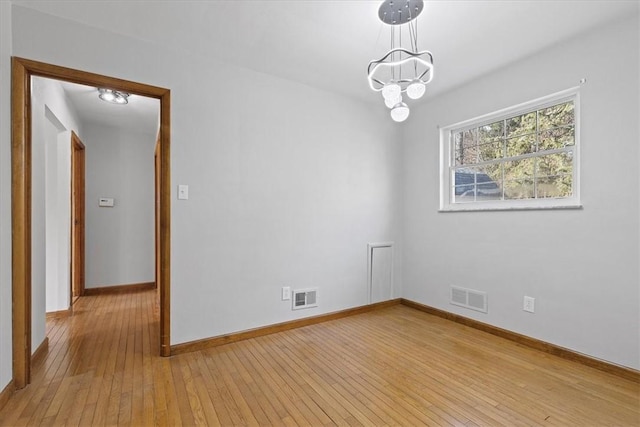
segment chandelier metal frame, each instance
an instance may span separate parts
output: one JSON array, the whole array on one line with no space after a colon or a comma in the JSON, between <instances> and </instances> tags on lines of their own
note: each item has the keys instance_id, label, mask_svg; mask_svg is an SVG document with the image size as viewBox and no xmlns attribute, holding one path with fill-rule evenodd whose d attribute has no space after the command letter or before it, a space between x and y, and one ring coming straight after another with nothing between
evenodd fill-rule
<instances>
[{"instance_id":1,"label":"chandelier metal frame","mask_svg":"<svg viewBox=\"0 0 640 427\"><path fill-rule=\"evenodd\" d=\"M389 25L390 29L390 50L379 59L370 61L367 68L367 77L369 86L373 91L382 93L386 107L391 108L390 115L394 121L401 122L407 119L410 111L402 96L404 94L411 99L419 99L425 92L426 85L432 81L434 75L433 54L428 50L419 51L417 46L418 42L418 28L416 19L424 8L424 0L384 0L378 9L378 16L382 23ZM402 36L403 28L408 34L410 49L403 47Z\"/></svg>"},{"instance_id":2,"label":"chandelier metal frame","mask_svg":"<svg viewBox=\"0 0 640 427\"><path fill-rule=\"evenodd\" d=\"M388 52L381 58L370 62L367 69L369 84L370 88L377 92L382 91L386 83L376 78L375 74L378 67L400 67L409 62L414 62L415 67L423 66L425 68L423 72L410 79L404 79L400 78L393 81L401 86L402 92L406 92L406 87L417 79L423 84L428 84L433 78L434 71L433 68L433 56L430 51L414 52L408 50L400 47L393 49ZM398 51L400 58L395 60L393 58ZM428 57L429 61L426 60L422 57ZM402 58L402 53L407 56ZM424 78L428 73L426 81Z\"/></svg>"}]
</instances>

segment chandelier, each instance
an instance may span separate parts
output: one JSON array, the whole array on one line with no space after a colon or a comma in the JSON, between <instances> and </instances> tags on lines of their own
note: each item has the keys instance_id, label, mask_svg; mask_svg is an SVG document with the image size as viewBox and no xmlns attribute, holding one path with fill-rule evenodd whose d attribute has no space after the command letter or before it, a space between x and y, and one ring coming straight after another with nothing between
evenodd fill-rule
<instances>
[{"instance_id":1,"label":"chandelier","mask_svg":"<svg viewBox=\"0 0 640 427\"><path fill-rule=\"evenodd\" d=\"M417 18L424 8L424 0L385 0L381 5L378 12L379 19L385 24L390 25L390 49L382 58L370 62L367 69L368 81L371 89L377 92L381 92L386 106L391 109L390 114L394 121L401 122L407 119L409 115L409 108L403 100L403 94L412 99L419 99L425 94L425 86L433 79L433 57L430 51L418 51L417 43L418 33ZM405 34L405 42L407 46L403 48L403 29Z\"/></svg>"}]
</instances>

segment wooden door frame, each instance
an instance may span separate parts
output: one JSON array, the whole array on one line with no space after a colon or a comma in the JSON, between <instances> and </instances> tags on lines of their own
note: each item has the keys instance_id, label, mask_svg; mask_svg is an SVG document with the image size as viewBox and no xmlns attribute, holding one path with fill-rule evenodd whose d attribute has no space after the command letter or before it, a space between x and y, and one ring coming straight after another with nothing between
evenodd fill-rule
<instances>
[{"instance_id":1,"label":"wooden door frame","mask_svg":"<svg viewBox=\"0 0 640 427\"><path fill-rule=\"evenodd\" d=\"M161 284L160 272L159 267L161 263L159 257L159 246L158 246L160 231L160 226L159 205L161 197L160 192L161 185L160 174L160 143L161 145L160 133L158 132L154 149L154 211L155 257L155 267L156 297L155 302L159 309L161 296L160 294Z\"/></svg>"},{"instance_id":2,"label":"wooden door frame","mask_svg":"<svg viewBox=\"0 0 640 427\"><path fill-rule=\"evenodd\" d=\"M85 279L84 243L86 234L85 227L85 179L86 175L85 146L75 132L71 130L71 237L70 244L71 250L70 289L70 308L72 308L75 298L84 295ZM77 239L78 226L76 218L76 208L78 203L82 203L82 216L81 220L82 226L82 252L78 253L76 245ZM82 279L79 286L76 290L76 273L78 264L82 264ZM78 174L78 157L80 152L82 152L82 174ZM79 175L82 182L82 191L80 194L76 193Z\"/></svg>"},{"instance_id":3,"label":"wooden door frame","mask_svg":"<svg viewBox=\"0 0 640 427\"><path fill-rule=\"evenodd\" d=\"M12 57L12 91L11 95L12 109L12 181L11 209L12 227L12 313L13 379L15 388L20 389L29 384L31 377L31 195L32 188L31 157L31 76L37 76L97 87L105 87L134 94L160 99L160 134L161 148L160 171L161 182L160 221L160 234L157 246L158 258L161 262L160 269L160 356L170 356L170 168L170 90L162 88L16 57Z\"/></svg>"}]
</instances>

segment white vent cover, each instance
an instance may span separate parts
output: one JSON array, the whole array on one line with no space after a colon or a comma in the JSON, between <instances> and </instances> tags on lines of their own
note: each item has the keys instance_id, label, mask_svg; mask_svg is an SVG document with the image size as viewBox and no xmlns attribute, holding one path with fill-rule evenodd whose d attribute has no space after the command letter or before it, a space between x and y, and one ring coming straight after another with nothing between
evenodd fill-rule
<instances>
[{"instance_id":1,"label":"white vent cover","mask_svg":"<svg viewBox=\"0 0 640 427\"><path fill-rule=\"evenodd\" d=\"M295 310L304 308L317 307L317 293L318 291L316 287L315 289L293 290L293 295L292 299L293 303L292 309Z\"/></svg>"},{"instance_id":2,"label":"white vent cover","mask_svg":"<svg viewBox=\"0 0 640 427\"><path fill-rule=\"evenodd\" d=\"M456 305L470 309L486 313L488 312L487 293L475 290L452 286L451 291L450 304Z\"/></svg>"}]
</instances>

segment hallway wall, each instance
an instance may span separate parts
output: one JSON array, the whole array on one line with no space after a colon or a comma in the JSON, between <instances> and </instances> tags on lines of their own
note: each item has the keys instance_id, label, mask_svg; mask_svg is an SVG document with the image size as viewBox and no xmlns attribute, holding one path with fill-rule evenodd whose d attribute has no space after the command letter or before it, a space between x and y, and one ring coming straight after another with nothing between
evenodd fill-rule
<instances>
[{"instance_id":1,"label":"hallway wall","mask_svg":"<svg viewBox=\"0 0 640 427\"><path fill-rule=\"evenodd\" d=\"M89 123L84 126L83 142L85 146L86 166L86 221L85 258L86 288L155 282L154 177L154 153L156 134L139 133L117 127ZM98 207L98 200L102 197L115 198L114 207Z\"/></svg>"},{"instance_id":2,"label":"hallway wall","mask_svg":"<svg viewBox=\"0 0 640 427\"><path fill-rule=\"evenodd\" d=\"M75 112L58 81L36 77L32 79L32 252L32 351L35 351L45 338L46 329L45 320L45 312L65 310L70 306L70 198L70 140L71 130L81 135L79 121Z\"/></svg>"}]
</instances>

